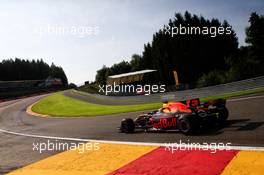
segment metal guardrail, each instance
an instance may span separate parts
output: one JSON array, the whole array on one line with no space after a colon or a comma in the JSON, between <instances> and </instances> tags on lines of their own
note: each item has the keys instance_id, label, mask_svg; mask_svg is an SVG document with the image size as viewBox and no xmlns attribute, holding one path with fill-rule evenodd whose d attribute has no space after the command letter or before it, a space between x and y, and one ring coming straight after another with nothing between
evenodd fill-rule
<instances>
[{"instance_id":1,"label":"metal guardrail","mask_svg":"<svg viewBox=\"0 0 264 175\"><path fill-rule=\"evenodd\" d=\"M162 101L166 101L177 100L177 101L182 100L193 98L200 98L209 96L220 95L226 93L231 93L231 92L247 90L256 88L260 87L264 87L264 76L259 76L261 77L257 77L229 83L212 86L200 88L193 89L181 91L169 92L168 93L161 96Z\"/></svg>"},{"instance_id":2,"label":"metal guardrail","mask_svg":"<svg viewBox=\"0 0 264 175\"><path fill-rule=\"evenodd\" d=\"M163 93L159 93L148 95L126 96L108 96L96 94L91 94L83 92L77 92L79 93L83 93L82 95L86 94L86 98L87 98L89 102L92 99L96 99L96 103L111 104L134 104L154 102L169 101L180 101L188 99L205 97L224 94L224 93L228 93L232 92L252 89L260 87L264 87L264 76L260 76L260 77L253 78L235 82L206 87L186 90L180 91L174 91Z\"/></svg>"}]
</instances>

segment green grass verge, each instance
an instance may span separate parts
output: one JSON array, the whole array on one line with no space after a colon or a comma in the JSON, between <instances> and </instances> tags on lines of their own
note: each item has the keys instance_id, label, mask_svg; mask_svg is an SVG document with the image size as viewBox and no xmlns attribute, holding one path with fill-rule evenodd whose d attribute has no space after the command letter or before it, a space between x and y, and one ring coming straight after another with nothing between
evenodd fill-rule
<instances>
[{"instance_id":1,"label":"green grass verge","mask_svg":"<svg viewBox=\"0 0 264 175\"><path fill-rule=\"evenodd\" d=\"M251 89L247 90L239 91L228 93L226 93L221 95L211 96L203 98L201 98L201 101L206 101L220 98L227 99L229 98L241 96L254 94L263 93L264 93L264 87L260 87L260 88Z\"/></svg>"},{"instance_id":2,"label":"green grass verge","mask_svg":"<svg viewBox=\"0 0 264 175\"><path fill-rule=\"evenodd\" d=\"M101 105L84 102L68 97L67 97L60 93L55 94L47 97L41 100L36 104L32 108L33 111L38 113L45 114L53 116L76 117L81 116L95 116L106 115L131 112L140 111L146 110L157 109L161 107L162 103L150 103L134 105L116 105L112 106L108 105ZM264 87L258 88L249 90L241 91L234 92L221 95L207 97L205 98L201 98L201 101L206 101L215 99L219 98L223 98L227 99L228 98L259 93L264 93Z\"/></svg>"},{"instance_id":3,"label":"green grass verge","mask_svg":"<svg viewBox=\"0 0 264 175\"><path fill-rule=\"evenodd\" d=\"M38 113L50 115L55 116L63 116L67 117L72 116L72 117L81 116L96 116L114 114L120 113L124 113L138 111L154 109L159 108L163 104L159 103L151 103L136 105L117 105L113 106L107 105L101 105L84 102L67 97L60 93L55 94L47 97L41 100L31 108L33 111Z\"/></svg>"}]
</instances>

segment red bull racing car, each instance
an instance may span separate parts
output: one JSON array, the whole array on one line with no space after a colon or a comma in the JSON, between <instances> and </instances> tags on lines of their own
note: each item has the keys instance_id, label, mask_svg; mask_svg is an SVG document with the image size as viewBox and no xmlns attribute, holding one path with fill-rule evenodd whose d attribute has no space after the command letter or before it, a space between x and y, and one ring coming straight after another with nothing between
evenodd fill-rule
<instances>
[{"instance_id":1,"label":"red bull racing car","mask_svg":"<svg viewBox=\"0 0 264 175\"><path fill-rule=\"evenodd\" d=\"M168 102L164 103L162 108L148 113L139 115L136 119L126 118L121 121L121 125L119 128L120 132L129 133L133 133L136 129L140 129L146 132L150 131L175 130L183 132L185 134L189 134L197 132L201 128L213 124L223 124L227 120L228 116L228 110L226 107L226 100L222 99L219 99L203 103L201 103L199 99L192 99L188 100L179 102Z\"/></svg>"}]
</instances>

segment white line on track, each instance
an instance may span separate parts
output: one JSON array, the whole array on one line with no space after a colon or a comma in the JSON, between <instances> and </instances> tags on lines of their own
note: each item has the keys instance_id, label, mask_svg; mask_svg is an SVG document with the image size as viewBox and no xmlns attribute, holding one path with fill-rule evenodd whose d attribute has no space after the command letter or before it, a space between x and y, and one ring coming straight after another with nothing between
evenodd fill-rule
<instances>
[{"instance_id":1,"label":"white line on track","mask_svg":"<svg viewBox=\"0 0 264 175\"><path fill-rule=\"evenodd\" d=\"M38 135L22 133L15 132L2 129L0 129L0 132L4 133L9 134L20 136L36 138L50 139L59 140L73 141L86 142L96 142L100 143L119 144L128 144L133 145L152 146L166 146L166 143L162 143L142 142L138 142L118 141L101 140L89 139L74 138L66 137L60 137L50 136ZM264 147L244 146L228 146L230 149L234 150L238 150L257 151L264 151ZM258 96L243 97L239 98L231 99L228 100L229 102L245 100L251 99L262 98L264 97L264 95L260 95ZM16 103L9 104L6 106L2 106L0 107L4 108L15 105L18 102L20 102L24 100L24 99L20 100L15 102ZM197 146L188 145L189 148L194 147L198 148L197 147Z\"/></svg>"},{"instance_id":2,"label":"white line on track","mask_svg":"<svg viewBox=\"0 0 264 175\"><path fill-rule=\"evenodd\" d=\"M100 143L117 144L140 145L138 146L169 146L167 145L171 143L161 143L143 142L137 142L119 141L100 140L90 139L72 138L67 137L63 137L47 136L30 134L14 132L2 129L0 129L0 132L4 133L9 134L20 136L36 138L50 139L59 140L73 141L86 142L96 142ZM264 147L245 146L235 146L229 145L228 148L230 150L236 150L255 151L264 151ZM190 145L186 146L189 148L193 148L198 149L196 148L201 148L204 146L199 146ZM180 144L177 145L180 146Z\"/></svg>"}]
</instances>

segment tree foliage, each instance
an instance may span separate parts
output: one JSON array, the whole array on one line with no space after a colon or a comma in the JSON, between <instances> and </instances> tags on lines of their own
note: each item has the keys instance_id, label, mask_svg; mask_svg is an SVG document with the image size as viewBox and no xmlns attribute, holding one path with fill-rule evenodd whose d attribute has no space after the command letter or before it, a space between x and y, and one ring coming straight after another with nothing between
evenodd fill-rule
<instances>
[{"instance_id":1,"label":"tree foliage","mask_svg":"<svg viewBox=\"0 0 264 175\"><path fill-rule=\"evenodd\" d=\"M107 76L131 71L135 71L145 69L154 69L158 70L159 74L157 78L159 82L167 84L174 84L173 70L178 71L180 82L183 83L194 84L199 77L212 70L219 69L227 69L227 66L225 62L225 58L231 55L235 51L237 50L238 44L235 32L232 30L230 35L225 34L212 37L209 35L197 35L193 34L189 35L178 35L174 37L164 33L164 29L160 29L157 33L154 34L152 42L144 45L142 56L137 55L133 55L130 64L131 69L129 71L129 65L123 66L124 62L122 62L109 68L104 67L97 72L96 81L99 82L104 82ZM231 26L225 21L222 23L217 19L208 20L201 16L193 15L186 11L185 14L176 13L174 18L169 21L168 26L173 27L180 25L202 27L219 27L221 26L226 27ZM113 68L118 66L124 67L118 71ZM124 69L125 66L128 69Z\"/></svg>"},{"instance_id":2,"label":"tree foliage","mask_svg":"<svg viewBox=\"0 0 264 175\"><path fill-rule=\"evenodd\" d=\"M0 81L4 81L25 80L38 80L45 79L50 76L56 78L61 78L62 81L64 85L68 84L67 78L62 68L57 66L52 63L51 67L41 59L33 60L27 60L16 58L14 59L7 59L0 62Z\"/></svg>"},{"instance_id":3,"label":"tree foliage","mask_svg":"<svg viewBox=\"0 0 264 175\"><path fill-rule=\"evenodd\" d=\"M108 76L111 75L146 69L155 69L159 71L154 80L167 85L174 84L173 69L178 72L180 83L188 84L192 87L197 86L206 86L229 82L257 76L264 75L264 17L254 12L250 16L249 21L250 25L246 29L246 43L249 45L238 48L238 42L234 29L229 33L220 34L213 37L209 34L185 34L172 36L164 33L164 27L155 33L151 42L145 44L143 50L142 55L133 55L130 62L123 61L110 67L105 66L101 69L97 71L96 80L97 83L105 83ZM222 26L223 28L231 27L227 21L220 22L218 19L206 19L202 16L193 15L186 11L185 14L176 13L173 19L170 19L167 26L172 27L182 26L205 27L210 28L214 27L218 28Z\"/></svg>"},{"instance_id":4,"label":"tree foliage","mask_svg":"<svg viewBox=\"0 0 264 175\"><path fill-rule=\"evenodd\" d=\"M226 60L230 68L228 72L227 79L228 82L238 80L264 75L264 31L264 17L263 15L259 15L255 12L250 15L249 21L250 25L246 29L246 37L245 41L249 45L240 47L238 51Z\"/></svg>"},{"instance_id":5,"label":"tree foliage","mask_svg":"<svg viewBox=\"0 0 264 175\"><path fill-rule=\"evenodd\" d=\"M216 35L214 38L209 35L188 34L171 37L171 35L165 35L163 30L159 30L153 37L152 43L146 45L143 54L143 58L144 66L158 70L160 74L160 80L166 84L174 84L174 80L172 71L175 70L178 72L180 82L183 83L194 84L199 77L215 69L227 69L228 67L224 59L229 56L237 50L238 45L237 38L234 31L232 30L231 34ZM227 21L221 22L217 19L208 20L201 16L193 15L186 11L184 15L179 13L175 14L175 18L169 21L168 26L173 27L182 25L189 26L208 27L206 28L215 27L230 27Z\"/></svg>"},{"instance_id":6,"label":"tree foliage","mask_svg":"<svg viewBox=\"0 0 264 175\"><path fill-rule=\"evenodd\" d=\"M107 77L113 75L125 73L130 72L132 69L132 67L130 63L126 61L125 62L124 60L119 63L112 65L110 68L105 66L104 64L103 67L97 71L96 78L95 78L97 83L102 84L106 84ZM137 64L136 62L135 64Z\"/></svg>"}]
</instances>

